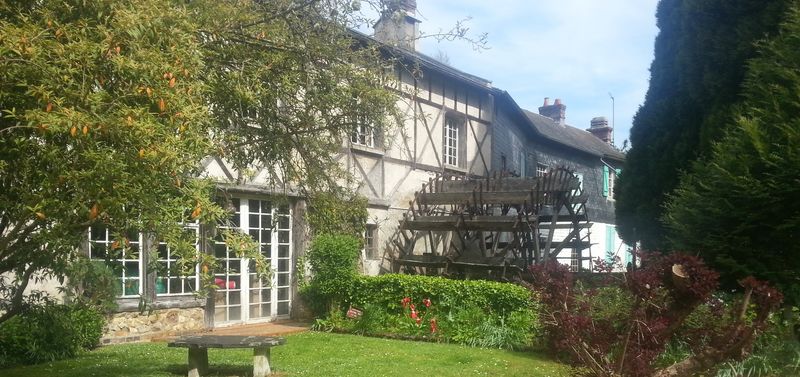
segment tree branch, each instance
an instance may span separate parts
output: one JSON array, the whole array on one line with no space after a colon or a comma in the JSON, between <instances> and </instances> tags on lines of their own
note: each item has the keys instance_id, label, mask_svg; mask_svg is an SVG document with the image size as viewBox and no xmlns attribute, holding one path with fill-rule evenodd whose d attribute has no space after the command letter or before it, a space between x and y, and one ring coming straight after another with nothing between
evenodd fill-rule
<instances>
[{"instance_id":1,"label":"tree branch","mask_svg":"<svg viewBox=\"0 0 800 377\"><path fill-rule=\"evenodd\" d=\"M20 285L15 290L10 302L10 307L0 317L0 324L15 316L21 312L25 289L26 289L32 275L37 269L34 264L30 264L22 275Z\"/></svg>"}]
</instances>

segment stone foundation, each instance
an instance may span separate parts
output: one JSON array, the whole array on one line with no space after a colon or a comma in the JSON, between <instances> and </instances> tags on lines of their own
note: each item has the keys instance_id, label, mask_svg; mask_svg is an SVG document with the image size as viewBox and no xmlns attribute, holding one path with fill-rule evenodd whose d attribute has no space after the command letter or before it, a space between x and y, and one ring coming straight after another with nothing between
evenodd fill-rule
<instances>
[{"instance_id":1,"label":"stone foundation","mask_svg":"<svg viewBox=\"0 0 800 377\"><path fill-rule=\"evenodd\" d=\"M107 344L142 341L161 336L180 334L204 330L204 308L184 308L182 309L165 309L155 310L151 313L130 312L116 313L109 316L100 344Z\"/></svg>"}]
</instances>

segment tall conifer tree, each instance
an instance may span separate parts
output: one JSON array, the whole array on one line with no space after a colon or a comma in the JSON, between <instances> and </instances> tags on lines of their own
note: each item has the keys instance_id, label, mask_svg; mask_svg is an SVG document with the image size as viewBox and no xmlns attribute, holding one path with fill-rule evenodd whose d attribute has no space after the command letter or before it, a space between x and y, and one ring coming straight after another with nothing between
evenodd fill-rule
<instances>
[{"instance_id":1,"label":"tall conifer tree","mask_svg":"<svg viewBox=\"0 0 800 377\"><path fill-rule=\"evenodd\" d=\"M629 153L624 171L618 183L617 196L617 220L621 236L627 241L641 240L645 248L665 248L665 229L660 220L666 196L677 186L681 171L688 168L693 161L709 152L713 141L718 140L725 126L732 123L732 105L741 100L741 85L744 78L746 61L755 55L755 41L762 40L776 31L781 18L792 0L661 0L657 12L657 20L660 31L655 43L655 57L651 67L650 86L644 103L635 116L631 133L632 148Z\"/></svg>"}]
</instances>

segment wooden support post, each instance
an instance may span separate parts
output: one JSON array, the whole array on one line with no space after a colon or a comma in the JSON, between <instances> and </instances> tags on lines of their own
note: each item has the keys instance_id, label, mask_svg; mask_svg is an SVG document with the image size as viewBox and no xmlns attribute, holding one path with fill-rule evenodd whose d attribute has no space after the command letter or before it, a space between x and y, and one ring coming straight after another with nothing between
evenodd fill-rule
<instances>
[{"instance_id":1,"label":"wooden support post","mask_svg":"<svg viewBox=\"0 0 800 377\"><path fill-rule=\"evenodd\" d=\"M271 374L271 370L269 362L270 351L270 347L254 347L254 355L253 359L254 363L253 376L256 377L265 377Z\"/></svg>"},{"instance_id":2,"label":"wooden support post","mask_svg":"<svg viewBox=\"0 0 800 377\"><path fill-rule=\"evenodd\" d=\"M188 347L188 377L199 377L204 374L208 371L208 357L207 348L197 347Z\"/></svg>"}]
</instances>

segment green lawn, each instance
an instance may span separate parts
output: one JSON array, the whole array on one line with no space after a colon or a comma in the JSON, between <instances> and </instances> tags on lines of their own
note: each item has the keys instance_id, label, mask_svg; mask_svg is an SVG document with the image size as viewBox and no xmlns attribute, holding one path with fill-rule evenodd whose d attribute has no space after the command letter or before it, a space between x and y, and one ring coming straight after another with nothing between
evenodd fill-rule
<instances>
[{"instance_id":1,"label":"green lawn","mask_svg":"<svg viewBox=\"0 0 800 377\"><path fill-rule=\"evenodd\" d=\"M271 365L278 376L399 376L406 377L410 375L431 376L567 376L568 368L535 353L473 348L455 345L404 341L314 332L286 336L288 344L272 349ZM76 359L31 366L0 370L3 377L70 376L173 376L185 375L187 352L185 348L168 348L165 343L141 343L104 347L81 356ZM246 349L226 350L210 349L209 353L210 375L215 376L252 375L252 350Z\"/></svg>"}]
</instances>

